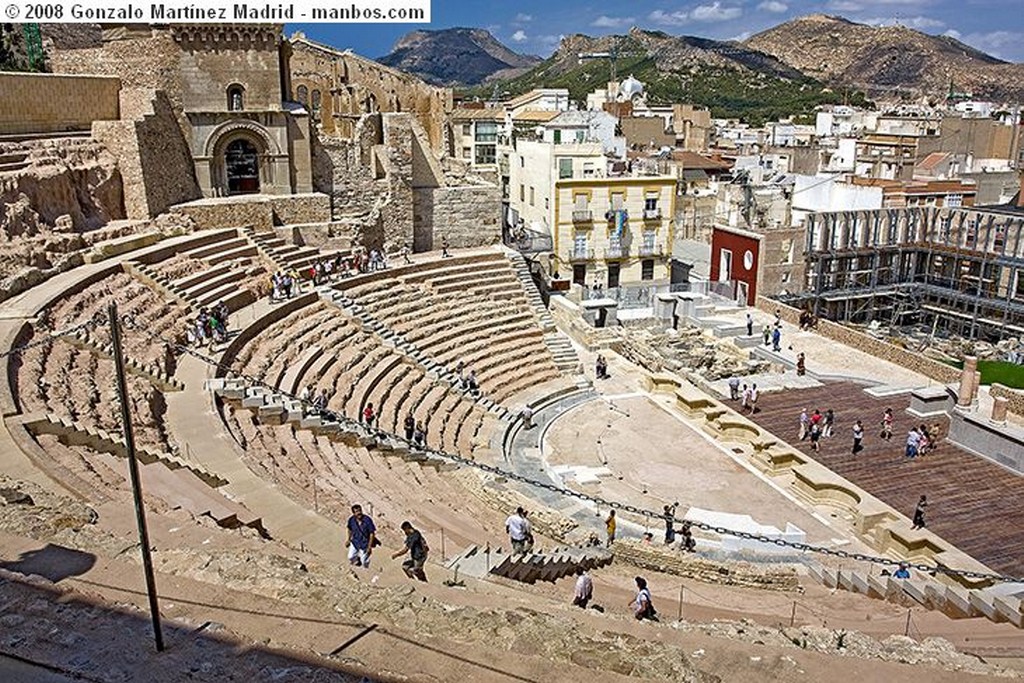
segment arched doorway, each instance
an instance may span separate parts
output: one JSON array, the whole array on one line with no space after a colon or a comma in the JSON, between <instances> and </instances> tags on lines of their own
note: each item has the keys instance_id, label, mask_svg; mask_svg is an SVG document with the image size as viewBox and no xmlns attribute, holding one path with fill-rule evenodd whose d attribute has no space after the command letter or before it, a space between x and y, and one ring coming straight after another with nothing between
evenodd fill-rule
<instances>
[{"instance_id":1,"label":"arched doorway","mask_svg":"<svg viewBox=\"0 0 1024 683\"><path fill-rule=\"evenodd\" d=\"M260 193L260 185L259 153L255 144L246 138L242 137L229 142L225 150L225 165L228 194L239 194Z\"/></svg>"}]
</instances>

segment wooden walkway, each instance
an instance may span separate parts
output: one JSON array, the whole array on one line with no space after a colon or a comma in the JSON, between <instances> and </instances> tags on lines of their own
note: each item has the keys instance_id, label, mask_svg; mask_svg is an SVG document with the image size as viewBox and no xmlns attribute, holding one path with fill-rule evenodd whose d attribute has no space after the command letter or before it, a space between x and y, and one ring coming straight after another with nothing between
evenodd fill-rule
<instances>
[{"instance_id":1,"label":"wooden walkway","mask_svg":"<svg viewBox=\"0 0 1024 683\"><path fill-rule=\"evenodd\" d=\"M943 441L931 454L909 460L904 457L906 435L911 426L925 422L904 412L909 405L909 394L878 399L865 393L862 386L849 383L829 383L821 387L765 393L759 399L759 412L751 418L781 439L808 454L839 475L911 518L920 495L928 495L927 528L998 572L1024 578L1024 525L1020 520L1024 495L1024 478ZM799 442L799 415L804 406L811 415L816 407L823 413L830 407L837 413L833 438L822 438L819 452L812 453L809 440ZM879 438L880 424L885 407L894 409L894 436L889 443ZM852 455L852 425L859 418L865 428L864 449L857 457ZM939 420L943 436L948 430L948 419ZM938 420L932 418L926 421L930 426Z\"/></svg>"}]
</instances>

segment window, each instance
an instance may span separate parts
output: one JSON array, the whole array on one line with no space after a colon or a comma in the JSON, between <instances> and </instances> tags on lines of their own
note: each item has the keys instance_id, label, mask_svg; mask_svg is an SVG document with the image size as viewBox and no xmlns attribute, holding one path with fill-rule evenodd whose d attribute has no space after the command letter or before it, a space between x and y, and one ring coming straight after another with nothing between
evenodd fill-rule
<instances>
[{"instance_id":1,"label":"window","mask_svg":"<svg viewBox=\"0 0 1024 683\"><path fill-rule=\"evenodd\" d=\"M586 285L586 264L575 264L573 267L573 284Z\"/></svg>"},{"instance_id":2,"label":"window","mask_svg":"<svg viewBox=\"0 0 1024 683\"><path fill-rule=\"evenodd\" d=\"M645 199L645 203L644 207L645 211L649 211L652 212L657 210L657 206L658 200L656 196L653 197L649 196Z\"/></svg>"},{"instance_id":3,"label":"window","mask_svg":"<svg viewBox=\"0 0 1024 683\"><path fill-rule=\"evenodd\" d=\"M312 90L311 102L312 110L314 114L318 114L320 110L321 106L321 94L320 90Z\"/></svg>"},{"instance_id":4,"label":"window","mask_svg":"<svg viewBox=\"0 0 1024 683\"><path fill-rule=\"evenodd\" d=\"M530 186L529 193L529 202L531 206L535 206L535 188L532 186Z\"/></svg>"},{"instance_id":5,"label":"window","mask_svg":"<svg viewBox=\"0 0 1024 683\"><path fill-rule=\"evenodd\" d=\"M475 163L479 165L496 164L496 145L477 145L475 153Z\"/></svg>"},{"instance_id":6,"label":"window","mask_svg":"<svg viewBox=\"0 0 1024 683\"><path fill-rule=\"evenodd\" d=\"M624 207L624 193L619 192L611 194L611 209L614 211L621 211Z\"/></svg>"},{"instance_id":7,"label":"window","mask_svg":"<svg viewBox=\"0 0 1024 683\"><path fill-rule=\"evenodd\" d=\"M588 178L594 176L594 166L592 162L585 162L583 168L583 177Z\"/></svg>"},{"instance_id":8,"label":"window","mask_svg":"<svg viewBox=\"0 0 1024 683\"><path fill-rule=\"evenodd\" d=\"M642 273L641 271L641 280L647 281L655 279L654 278L655 261L652 259L646 259L641 262Z\"/></svg>"},{"instance_id":9,"label":"window","mask_svg":"<svg viewBox=\"0 0 1024 683\"><path fill-rule=\"evenodd\" d=\"M296 97L299 102L304 105L307 105L308 101L308 88L304 85L300 85L296 90Z\"/></svg>"},{"instance_id":10,"label":"window","mask_svg":"<svg viewBox=\"0 0 1024 683\"><path fill-rule=\"evenodd\" d=\"M521 202L525 202L525 186L522 184L520 184L519 191L519 201Z\"/></svg>"},{"instance_id":11,"label":"window","mask_svg":"<svg viewBox=\"0 0 1024 683\"><path fill-rule=\"evenodd\" d=\"M573 178L573 160L570 158L558 158L558 175L559 179Z\"/></svg>"},{"instance_id":12,"label":"window","mask_svg":"<svg viewBox=\"0 0 1024 683\"><path fill-rule=\"evenodd\" d=\"M585 140L585 131L581 130L577 130L575 136L575 141L578 143L583 143Z\"/></svg>"},{"instance_id":13,"label":"window","mask_svg":"<svg viewBox=\"0 0 1024 683\"><path fill-rule=\"evenodd\" d=\"M544 202L544 207L546 211L550 208L550 202L549 198L545 197Z\"/></svg>"},{"instance_id":14,"label":"window","mask_svg":"<svg viewBox=\"0 0 1024 683\"><path fill-rule=\"evenodd\" d=\"M476 124L475 137L476 142L496 142L497 138L497 123L491 122L479 122Z\"/></svg>"},{"instance_id":15,"label":"window","mask_svg":"<svg viewBox=\"0 0 1024 683\"><path fill-rule=\"evenodd\" d=\"M470 147L463 147L462 150L462 158L465 159L470 159L472 154L472 151Z\"/></svg>"},{"instance_id":16,"label":"window","mask_svg":"<svg viewBox=\"0 0 1024 683\"><path fill-rule=\"evenodd\" d=\"M559 129L557 129L553 131L553 140L555 144L560 144L561 142L561 135L562 131Z\"/></svg>"},{"instance_id":17,"label":"window","mask_svg":"<svg viewBox=\"0 0 1024 683\"><path fill-rule=\"evenodd\" d=\"M462 126L462 136L468 136L472 135L472 124L468 123L464 123Z\"/></svg>"},{"instance_id":18,"label":"window","mask_svg":"<svg viewBox=\"0 0 1024 683\"><path fill-rule=\"evenodd\" d=\"M962 207L963 195L958 193L947 194L945 200L945 206L950 207Z\"/></svg>"},{"instance_id":19,"label":"window","mask_svg":"<svg viewBox=\"0 0 1024 683\"><path fill-rule=\"evenodd\" d=\"M227 102L229 111L242 111L244 107L244 88L240 84L230 85L227 91Z\"/></svg>"}]
</instances>

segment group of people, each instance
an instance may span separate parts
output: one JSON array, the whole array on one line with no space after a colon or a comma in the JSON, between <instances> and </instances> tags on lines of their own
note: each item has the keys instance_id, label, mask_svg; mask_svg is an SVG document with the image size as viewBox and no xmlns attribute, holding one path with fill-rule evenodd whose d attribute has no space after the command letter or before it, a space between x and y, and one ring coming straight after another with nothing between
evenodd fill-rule
<instances>
[{"instance_id":1,"label":"group of people","mask_svg":"<svg viewBox=\"0 0 1024 683\"><path fill-rule=\"evenodd\" d=\"M411 410L404 419L403 426L405 441L413 443L417 448L422 448L426 446L427 432L423 422L416 420Z\"/></svg>"},{"instance_id":2,"label":"group of people","mask_svg":"<svg viewBox=\"0 0 1024 683\"><path fill-rule=\"evenodd\" d=\"M481 392L480 385L474 370L465 368L464 364L460 361L456 369L457 378L453 384L462 391L467 394L474 397L480 396Z\"/></svg>"},{"instance_id":3,"label":"group of people","mask_svg":"<svg viewBox=\"0 0 1024 683\"><path fill-rule=\"evenodd\" d=\"M812 450L818 451L820 447L819 441L822 437L829 438L834 435L835 413L833 409L829 408L823 414L819 409L815 409L812 414L808 414L807 408L803 408L799 417L799 439L802 441L810 439Z\"/></svg>"},{"instance_id":4,"label":"group of people","mask_svg":"<svg viewBox=\"0 0 1024 683\"><path fill-rule=\"evenodd\" d=\"M313 412L324 412L327 408L330 397L327 388L321 388L318 392L313 384L309 384L299 393L299 400L309 405Z\"/></svg>"},{"instance_id":5,"label":"group of people","mask_svg":"<svg viewBox=\"0 0 1024 683\"><path fill-rule=\"evenodd\" d=\"M371 517L363 512L361 505L356 504L351 507L351 515L346 522L348 559L353 566L369 568L374 548L382 545L377 535L377 530ZM399 525L405 536L402 549L392 553L392 560L408 554L410 558L403 562L402 567L407 577L427 582L424 568L429 552L429 547L421 532L414 528L408 520Z\"/></svg>"},{"instance_id":6,"label":"group of people","mask_svg":"<svg viewBox=\"0 0 1024 683\"><path fill-rule=\"evenodd\" d=\"M925 424L913 427L908 432L905 447L905 457L909 459L926 455L934 451L940 439L940 425L937 423L929 427Z\"/></svg>"},{"instance_id":7,"label":"group of people","mask_svg":"<svg viewBox=\"0 0 1024 683\"><path fill-rule=\"evenodd\" d=\"M758 409L757 404L760 393L756 383L748 384L744 383L736 376L732 376L728 382L731 400L741 402L741 410L750 414L756 413Z\"/></svg>"},{"instance_id":8,"label":"group of people","mask_svg":"<svg viewBox=\"0 0 1024 683\"><path fill-rule=\"evenodd\" d=\"M188 323L186 329L186 339L189 345L196 346L226 342L228 337L229 309L223 301L217 303L212 309L202 308L194 320Z\"/></svg>"}]
</instances>

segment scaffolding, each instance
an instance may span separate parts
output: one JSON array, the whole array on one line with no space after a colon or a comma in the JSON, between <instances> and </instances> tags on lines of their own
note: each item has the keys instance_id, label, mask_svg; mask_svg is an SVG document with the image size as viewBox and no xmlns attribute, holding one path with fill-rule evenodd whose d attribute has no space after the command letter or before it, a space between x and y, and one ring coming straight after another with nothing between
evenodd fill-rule
<instances>
[{"instance_id":1,"label":"scaffolding","mask_svg":"<svg viewBox=\"0 0 1024 683\"><path fill-rule=\"evenodd\" d=\"M804 292L786 297L786 302L832 320L865 324L875 321L898 328L927 324L936 333L992 341L1024 334L1024 210L1011 207L967 208L914 208L818 213L808 215L806 252L808 267Z\"/></svg>"}]
</instances>

